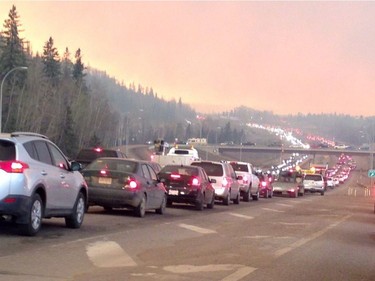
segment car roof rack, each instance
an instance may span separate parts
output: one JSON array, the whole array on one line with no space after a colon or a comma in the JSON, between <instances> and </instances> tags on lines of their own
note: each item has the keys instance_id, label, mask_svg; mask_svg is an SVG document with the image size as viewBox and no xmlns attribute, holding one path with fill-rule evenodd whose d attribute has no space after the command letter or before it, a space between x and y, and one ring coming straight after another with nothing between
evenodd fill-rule
<instances>
[{"instance_id":1,"label":"car roof rack","mask_svg":"<svg viewBox=\"0 0 375 281\"><path fill-rule=\"evenodd\" d=\"M38 137L46 139L48 139L48 137L44 135L38 133L30 132L13 132L12 134L11 132L11 137L24 136L29 136Z\"/></svg>"}]
</instances>

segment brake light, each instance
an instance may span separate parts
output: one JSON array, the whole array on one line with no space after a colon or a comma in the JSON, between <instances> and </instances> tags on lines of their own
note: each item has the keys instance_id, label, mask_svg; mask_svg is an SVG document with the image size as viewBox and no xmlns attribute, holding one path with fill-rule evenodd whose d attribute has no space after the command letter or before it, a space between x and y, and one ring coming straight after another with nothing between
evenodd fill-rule
<instances>
[{"instance_id":1,"label":"brake light","mask_svg":"<svg viewBox=\"0 0 375 281\"><path fill-rule=\"evenodd\" d=\"M171 174L171 178L175 180L182 178L181 177L181 175L179 174Z\"/></svg>"},{"instance_id":2,"label":"brake light","mask_svg":"<svg viewBox=\"0 0 375 281\"><path fill-rule=\"evenodd\" d=\"M226 177L223 177L222 184L223 187L226 187L228 185L228 181Z\"/></svg>"},{"instance_id":3,"label":"brake light","mask_svg":"<svg viewBox=\"0 0 375 281\"><path fill-rule=\"evenodd\" d=\"M14 203L16 202L16 198L6 198L2 201L5 203L9 203L7 204Z\"/></svg>"},{"instance_id":4,"label":"brake light","mask_svg":"<svg viewBox=\"0 0 375 281\"><path fill-rule=\"evenodd\" d=\"M103 151L103 149L98 147L99 148L94 148L94 151L99 152L99 153Z\"/></svg>"},{"instance_id":5,"label":"brake light","mask_svg":"<svg viewBox=\"0 0 375 281\"><path fill-rule=\"evenodd\" d=\"M191 182L192 185L195 186L199 186L200 184L200 182L198 178L193 178Z\"/></svg>"},{"instance_id":6,"label":"brake light","mask_svg":"<svg viewBox=\"0 0 375 281\"><path fill-rule=\"evenodd\" d=\"M243 182L244 184L248 183L248 178L245 174L243 177Z\"/></svg>"},{"instance_id":7,"label":"brake light","mask_svg":"<svg viewBox=\"0 0 375 281\"><path fill-rule=\"evenodd\" d=\"M100 174L104 176L108 175L107 174L107 171L105 170L100 170Z\"/></svg>"},{"instance_id":8,"label":"brake light","mask_svg":"<svg viewBox=\"0 0 375 281\"><path fill-rule=\"evenodd\" d=\"M267 186L267 182L263 181L261 183L262 187L266 187Z\"/></svg>"},{"instance_id":9,"label":"brake light","mask_svg":"<svg viewBox=\"0 0 375 281\"><path fill-rule=\"evenodd\" d=\"M23 173L25 169L29 168L28 164L25 163L20 161L7 161L5 162L0 162L0 169L1 169L8 173Z\"/></svg>"},{"instance_id":10,"label":"brake light","mask_svg":"<svg viewBox=\"0 0 375 281\"><path fill-rule=\"evenodd\" d=\"M135 189L139 186L138 185L135 179L131 178L127 178L125 185L125 187L127 187L131 189Z\"/></svg>"}]
</instances>

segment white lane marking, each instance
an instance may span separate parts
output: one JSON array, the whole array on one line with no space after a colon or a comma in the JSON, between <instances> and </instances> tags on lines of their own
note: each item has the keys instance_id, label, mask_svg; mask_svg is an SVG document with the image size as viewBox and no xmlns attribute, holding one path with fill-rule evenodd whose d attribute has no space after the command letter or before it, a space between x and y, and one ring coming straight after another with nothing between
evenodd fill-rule
<instances>
[{"instance_id":1,"label":"white lane marking","mask_svg":"<svg viewBox=\"0 0 375 281\"><path fill-rule=\"evenodd\" d=\"M275 212L280 212L281 213L286 211L277 210L277 209L266 208L262 208L263 210Z\"/></svg>"},{"instance_id":2,"label":"white lane marking","mask_svg":"<svg viewBox=\"0 0 375 281\"><path fill-rule=\"evenodd\" d=\"M278 224L290 226L307 226L312 224L310 223L296 223L282 222L278 222L274 224Z\"/></svg>"},{"instance_id":3,"label":"white lane marking","mask_svg":"<svg viewBox=\"0 0 375 281\"><path fill-rule=\"evenodd\" d=\"M292 208L293 207L295 206L287 205L289 204L277 203L275 204L278 205Z\"/></svg>"},{"instance_id":4,"label":"white lane marking","mask_svg":"<svg viewBox=\"0 0 375 281\"><path fill-rule=\"evenodd\" d=\"M229 214L236 217L247 219L254 219L254 217L241 214L233 213L227 213Z\"/></svg>"},{"instance_id":5,"label":"white lane marking","mask_svg":"<svg viewBox=\"0 0 375 281\"><path fill-rule=\"evenodd\" d=\"M95 266L105 268L113 267L117 267L136 266L137 265L130 256L129 257L123 249L122 249L120 245L115 242L111 241L102 241L87 245L86 250L87 255L92 262Z\"/></svg>"},{"instance_id":6,"label":"white lane marking","mask_svg":"<svg viewBox=\"0 0 375 281\"><path fill-rule=\"evenodd\" d=\"M252 239L262 239L272 237L270 236L261 235L258 235L254 236L246 236L243 238Z\"/></svg>"},{"instance_id":7,"label":"white lane marking","mask_svg":"<svg viewBox=\"0 0 375 281\"><path fill-rule=\"evenodd\" d=\"M341 219L329 225L325 228L321 230L311 234L311 235L305 238L303 238L293 243L289 246L276 251L274 254L275 257L279 257L289 252L290 251L302 246L310 241L315 239L321 236L332 228L336 227L338 225L348 219L352 215L347 215Z\"/></svg>"},{"instance_id":8,"label":"white lane marking","mask_svg":"<svg viewBox=\"0 0 375 281\"><path fill-rule=\"evenodd\" d=\"M193 231L203 234L207 234L216 233L216 231L210 229L202 228L192 225L183 224L179 224L180 227Z\"/></svg>"},{"instance_id":9,"label":"white lane marking","mask_svg":"<svg viewBox=\"0 0 375 281\"><path fill-rule=\"evenodd\" d=\"M251 273L256 270L256 268L250 267L244 267L240 268L235 272L221 280L222 281L235 281L239 280L243 278Z\"/></svg>"},{"instance_id":10,"label":"white lane marking","mask_svg":"<svg viewBox=\"0 0 375 281\"><path fill-rule=\"evenodd\" d=\"M236 281L241 279L256 270L257 268L250 267L246 266L230 264L213 264L211 265L205 265L201 266L187 265L165 266L163 269L166 271L178 274L180 273L184 274L191 273L204 272L223 271L227 271L236 270L235 272L229 275L220 281Z\"/></svg>"}]
</instances>

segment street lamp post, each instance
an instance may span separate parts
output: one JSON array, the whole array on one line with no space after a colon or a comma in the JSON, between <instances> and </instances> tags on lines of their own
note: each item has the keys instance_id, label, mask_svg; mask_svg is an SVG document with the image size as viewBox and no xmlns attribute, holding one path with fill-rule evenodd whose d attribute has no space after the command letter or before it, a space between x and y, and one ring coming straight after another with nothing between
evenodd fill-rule
<instances>
[{"instance_id":1,"label":"street lamp post","mask_svg":"<svg viewBox=\"0 0 375 281\"><path fill-rule=\"evenodd\" d=\"M25 70L29 67L21 66L17 66L19 67L15 67L7 72L2 80L0 88L0 134L2 131L2 104L3 90L3 86L4 82L9 74L16 70Z\"/></svg>"}]
</instances>

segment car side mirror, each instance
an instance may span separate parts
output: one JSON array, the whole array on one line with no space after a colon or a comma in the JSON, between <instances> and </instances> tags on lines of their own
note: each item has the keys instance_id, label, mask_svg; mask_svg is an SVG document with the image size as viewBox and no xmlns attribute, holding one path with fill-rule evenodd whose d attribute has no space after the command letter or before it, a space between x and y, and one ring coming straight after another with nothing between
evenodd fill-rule
<instances>
[{"instance_id":1,"label":"car side mirror","mask_svg":"<svg viewBox=\"0 0 375 281\"><path fill-rule=\"evenodd\" d=\"M79 162L73 161L70 163L70 169L73 171L78 171L82 170L82 166Z\"/></svg>"}]
</instances>

